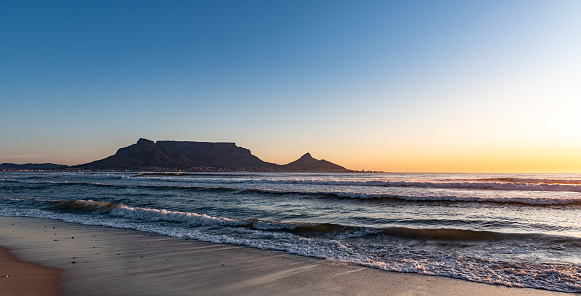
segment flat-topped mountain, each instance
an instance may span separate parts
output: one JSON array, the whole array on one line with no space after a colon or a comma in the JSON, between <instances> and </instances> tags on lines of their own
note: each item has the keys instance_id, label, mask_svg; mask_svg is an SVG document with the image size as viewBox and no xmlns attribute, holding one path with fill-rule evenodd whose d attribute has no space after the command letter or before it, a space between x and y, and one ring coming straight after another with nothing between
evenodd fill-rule
<instances>
[{"instance_id":1,"label":"flat-topped mountain","mask_svg":"<svg viewBox=\"0 0 581 296\"><path fill-rule=\"evenodd\" d=\"M136 143L127 147L118 149L117 153L106 158L74 167L75 168L95 170L165 170L169 169L176 170L201 171L262 171L285 172L351 172L345 168L327 161L315 159L308 153L297 160L286 165L280 165L263 161L252 154L250 150L238 146L234 143L218 142L220 143L204 142L176 141L159 141L155 142L142 138Z\"/></svg>"}]
</instances>

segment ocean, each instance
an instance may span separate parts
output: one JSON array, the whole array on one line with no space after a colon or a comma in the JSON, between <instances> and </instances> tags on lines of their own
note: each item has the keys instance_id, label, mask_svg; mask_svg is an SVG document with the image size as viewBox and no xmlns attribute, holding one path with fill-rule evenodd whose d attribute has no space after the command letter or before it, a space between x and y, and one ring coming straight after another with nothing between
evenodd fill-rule
<instances>
[{"instance_id":1,"label":"ocean","mask_svg":"<svg viewBox=\"0 0 581 296\"><path fill-rule=\"evenodd\" d=\"M0 216L32 217L60 220L74 223L131 229L174 237L284 251L288 253L365 266L390 271L451 277L476 282L568 292L581 292L581 174L439 174L355 173L333 174L289 173L223 173L71 172L0 172Z\"/></svg>"}]
</instances>

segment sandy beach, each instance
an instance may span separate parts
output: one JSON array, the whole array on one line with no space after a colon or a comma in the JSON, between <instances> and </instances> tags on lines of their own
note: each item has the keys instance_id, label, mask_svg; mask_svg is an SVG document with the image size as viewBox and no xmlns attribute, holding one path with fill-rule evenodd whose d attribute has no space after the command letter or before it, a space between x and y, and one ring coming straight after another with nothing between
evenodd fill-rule
<instances>
[{"instance_id":1,"label":"sandy beach","mask_svg":"<svg viewBox=\"0 0 581 296\"><path fill-rule=\"evenodd\" d=\"M568 295L563 293L489 285L448 278L387 272L359 266L335 263L325 260L291 255L280 252L254 249L239 246L215 244L167 237L131 230L74 224L59 221L29 218L0 217L0 245L10 250L19 260L43 266L47 273L39 273L19 268L12 264L2 265L2 274L20 274L20 280L32 283L41 278L51 281L58 277L58 270L62 270L58 294L63 295L282 295L516 295ZM4 295L23 295L18 292L18 285L9 283L19 279L11 277L0 282ZM30 295L57 295L54 289L46 288L43 293ZM1 252L2 263L10 255L5 252Z\"/></svg>"},{"instance_id":2,"label":"sandy beach","mask_svg":"<svg viewBox=\"0 0 581 296\"><path fill-rule=\"evenodd\" d=\"M20 261L16 258L6 249L0 247L0 287L1 295L8 295L31 296L35 295L56 296L60 294L58 290L60 279L60 270L37 265Z\"/></svg>"}]
</instances>

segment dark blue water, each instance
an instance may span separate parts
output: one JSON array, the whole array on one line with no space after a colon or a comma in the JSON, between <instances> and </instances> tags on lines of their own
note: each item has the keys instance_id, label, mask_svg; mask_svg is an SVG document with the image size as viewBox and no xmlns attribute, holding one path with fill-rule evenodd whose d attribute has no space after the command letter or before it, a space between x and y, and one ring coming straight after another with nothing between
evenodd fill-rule
<instances>
[{"instance_id":1,"label":"dark blue water","mask_svg":"<svg viewBox=\"0 0 581 296\"><path fill-rule=\"evenodd\" d=\"M581 175L453 174L310 174L266 173L116 173L0 172L0 216L25 216L62 220L76 223L128 228L176 237L286 251L290 253L367 266L392 271L437 275L464 279L478 282L570 292L581 292Z\"/></svg>"}]
</instances>

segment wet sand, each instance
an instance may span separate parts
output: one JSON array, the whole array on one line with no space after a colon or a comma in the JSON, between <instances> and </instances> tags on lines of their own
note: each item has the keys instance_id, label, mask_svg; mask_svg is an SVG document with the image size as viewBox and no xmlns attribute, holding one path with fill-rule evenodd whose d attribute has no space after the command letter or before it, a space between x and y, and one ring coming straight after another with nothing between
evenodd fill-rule
<instances>
[{"instance_id":1,"label":"wet sand","mask_svg":"<svg viewBox=\"0 0 581 296\"><path fill-rule=\"evenodd\" d=\"M154 235L132 230L74 224L59 221L30 218L0 217L0 246L10 249L19 259L52 268L63 270L60 285L60 295L254 295L439 295L443 296L462 295L523 295L573 295L541 290L514 288L476 283L449 278L387 272L355 265L339 264L320 259L290 255L282 252L253 249L239 246L215 244ZM31 271L27 276L35 276Z\"/></svg>"},{"instance_id":2,"label":"wet sand","mask_svg":"<svg viewBox=\"0 0 581 296\"><path fill-rule=\"evenodd\" d=\"M37 296L55 296L59 295L58 289L60 277L60 270L37 265L20 261L16 258L6 249L0 247L0 295Z\"/></svg>"}]
</instances>

